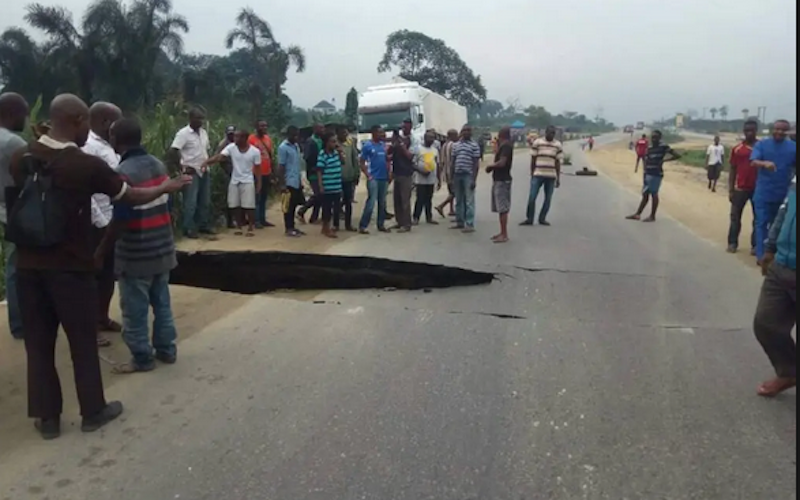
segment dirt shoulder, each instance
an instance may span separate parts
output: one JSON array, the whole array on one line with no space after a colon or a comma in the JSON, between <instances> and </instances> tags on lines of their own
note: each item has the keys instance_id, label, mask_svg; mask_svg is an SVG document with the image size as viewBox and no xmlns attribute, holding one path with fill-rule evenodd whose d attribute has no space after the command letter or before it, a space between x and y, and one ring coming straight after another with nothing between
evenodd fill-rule
<instances>
[{"instance_id":1,"label":"dirt shoulder","mask_svg":"<svg viewBox=\"0 0 800 500\"><path fill-rule=\"evenodd\" d=\"M730 206L727 187L728 180L727 173L723 173L717 193L711 193L707 188L707 173L703 169L675 163L670 163L665 167L666 173L661 193L662 203L660 211L679 221L701 237L711 242L720 249L721 257L729 257L725 252L730 220ZM640 193L642 188L642 171L634 172L636 157L634 152L629 150L626 141L598 148L588 156L595 168L633 192ZM741 237L741 246L743 250L737 257L745 264L753 267L756 263L746 250L749 234L746 228ZM672 145L676 149L690 149L708 146L696 141ZM746 212L743 221L743 228L752 227L753 220L751 212ZM635 211L636 206L631 206L631 212Z\"/></svg>"}]
</instances>

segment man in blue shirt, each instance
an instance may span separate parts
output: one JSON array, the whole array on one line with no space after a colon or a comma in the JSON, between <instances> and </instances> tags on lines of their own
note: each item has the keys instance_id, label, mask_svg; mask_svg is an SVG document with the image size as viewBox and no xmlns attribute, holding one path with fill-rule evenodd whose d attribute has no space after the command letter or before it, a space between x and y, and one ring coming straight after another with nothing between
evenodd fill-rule
<instances>
[{"instance_id":1,"label":"man in blue shirt","mask_svg":"<svg viewBox=\"0 0 800 500\"><path fill-rule=\"evenodd\" d=\"M368 180L368 198L364 208L359 227L360 234L368 234L368 230L376 202L378 206L377 223L378 231L387 233L391 232L385 227L386 215L386 198L391 177L387 158L386 145L383 139L383 129L379 126L374 126L372 130L372 139L363 144L360 160L361 169Z\"/></svg>"},{"instance_id":2,"label":"man in blue shirt","mask_svg":"<svg viewBox=\"0 0 800 500\"><path fill-rule=\"evenodd\" d=\"M287 138L280 145L278 151L278 161L285 178L285 188L282 194L282 206L284 217L286 237L298 237L305 234L295 228L295 219L297 208L305 203L301 180L301 157L298 145L299 131L297 127L291 125L287 130Z\"/></svg>"},{"instance_id":3,"label":"man in blue shirt","mask_svg":"<svg viewBox=\"0 0 800 500\"><path fill-rule=\"evenodd\" d=\"M779 120L774 124L772 137L761 141L755 147L751 156L752 166L759 169L754 200L756 215L756 252L759 263L763 260L765 253L765 243L769 235L769 230L787 194L796 166L796 143L788 139L790 124L785 120Z\"/></svg>"},{"instance_id":4,"label":"man in blue shirt","mask_svg":"<svg viewBox=\"0 0 800 500\"><path fill-rule=\"evenodd\" d=\"M787 390L796 386L796 373L797 357L796 344L792 336L792 332L797 322L796 310L797 286L797 194L795 178L789 190L789 194L779 211L770 231L762 266L765 278L754 323L755 334L769 358L776 372L776 378L764 383L759 389L759 395L766 397L774 397Z\"/></svg>"}]
</instances>

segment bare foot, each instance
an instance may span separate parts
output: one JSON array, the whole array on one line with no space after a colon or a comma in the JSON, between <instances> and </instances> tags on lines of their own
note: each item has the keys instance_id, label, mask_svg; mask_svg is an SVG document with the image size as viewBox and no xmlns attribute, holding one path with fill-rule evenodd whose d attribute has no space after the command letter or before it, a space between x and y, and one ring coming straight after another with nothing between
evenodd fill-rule
<instances>
[{"instance_id":1,"label":"bare foot","mask_svg":"<svg viewBox=\"0 0 800 500\"><path fill-rule=\"evenodd\" d=\"M650 223L656 222L656 218L653 216L651 216L644 220L643 222Z\"/></svg>"},{"instance_id":2,"label":"bare foot","mask_svg":"<svg viewBox=\"0 0 800 500\"><path fill-rule=\"evenodd\" d=\"M505 236L501 236L492 240L495 244L501 244L509 242L509 238Z\"/></svg>"},{"instance_id":3,"label":"bare foot","mask_svg":"<svg viewBox=\"0 0 800 500\"><path fill-rule=\"evenodd\" d=\"M767 398L772 398L776 397L782 393L795 387L798 384L796 378L776 378L764 383L758 388L758 395Z\"/></svg>"},{"instance_id":4,"label":"bare foot","mask_svg":"<svg viewBox=\"0 0 800 500\"><path fill-rule=\"evenodd\" d=\"M637 221L641 220L641 216L637 214L636 214L626 217L627 220L633 220Z\"/></svg>"}]
</instances>

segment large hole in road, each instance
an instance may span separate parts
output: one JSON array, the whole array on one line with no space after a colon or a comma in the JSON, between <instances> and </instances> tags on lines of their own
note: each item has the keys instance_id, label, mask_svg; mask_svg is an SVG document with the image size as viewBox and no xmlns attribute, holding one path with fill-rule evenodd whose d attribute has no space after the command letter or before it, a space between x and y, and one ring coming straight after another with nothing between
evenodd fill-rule
<instances>
[{"instance_id":1,"label":"large hole in road","mask_svg":"<svg viewBox=\"0 0 800 500\"><path fill-rule=\"evenodd\" d=\"M438 265L390 260L381 258L341 256L276 252L178 252L178 267L171 273L171 284L181 285L251 295L279 290L386 289L416 290L480 285L491 283L495 278L494 274Z\"/></svg>"}]
</instances>

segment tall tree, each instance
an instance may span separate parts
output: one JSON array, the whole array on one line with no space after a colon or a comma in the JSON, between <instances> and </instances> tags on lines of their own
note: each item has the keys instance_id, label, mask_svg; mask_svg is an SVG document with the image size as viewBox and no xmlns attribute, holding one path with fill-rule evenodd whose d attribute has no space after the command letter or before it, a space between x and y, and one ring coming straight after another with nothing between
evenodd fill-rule
<instances>
[{"instance_id":1,"label":"tall tree","mask_svg":"<svg viewBox=\"0 0 800 500\"><path fill-rule=\"evenodd\" d=\"M553 124L553 115L541 106L530 106L525 111L527 116L526 119L526 124L530 127L539 129L544 128L552 124Z\"/></svg>"},{"instance_id":2,"label":"tall tree","mask_svg":"<svg viewBox=\"0 0 800 500\"><path fill-rule=\"evenodd\" d=\"M710 111L712 118L712 120L715 120L717 115L719 111L716 107L712 107L709 111Z\"/></svg>"},{"instance_id":3,"label":"tall tree","mask_svg":"<svg viewBox=\"0 0 800 500\"><path fill-rule=\"evenodd\" d=\"M293 66L297 72L305 72L306 62L304 51L298 46L283 47L276 39L269 23L260 17L250 8L243 8L236 17L237 27L229 32L225 41L227 48L231 49L239 43L250 53L252 63L257 70L254 78L250 81L248 89L252 102L251 117L254 121L263 111L265 103L269 100L273 101L271 108L272 113L283 112L284 107L281 101L283 86L288 78L288 72ZM285 121L285 115L277 116L272 115L272 121Z\"/></svg>"},{"instance_id":4,"label":"tall tree","mask_svg":"<svg viewBox=\"0 0 800 500\"><path fill-rule=\"evenodd\" d=\"M48 93L45 88L48 83L51 87L58 83L47 75L47 67L44 63L45 54L43 49L24 31L18 28L11 28L0 34L0 82L5 90L19 92L30 102L34 102L38 95L42 95L45 100L49 101L54 95L54 91Z\"/></svg>"},{"instance_id":5,"label":"tall tree","mask_svg":"<svg viewBox=\"0 0 800 500\"><path fill-rule=\"evenodd\" d=\"M722 119L722 120L727 121L728 115L729 117L730 108L728 105L724 105L720 107L719 112Z\"/></svg>"},{"instance_id":6,"label":"tall tree","mask_svg":"<svg viewBox=\"0 0 800 500\"><path fill-rule=\"evenodd\" d=\"M356 126L358 122L358 118L359 96L358 92L355 88L351 88L346 97L346 104L344 113L348 126Z\"/></svg>"},{"instance_id":7,"label":"tall tree","mask_svg":"<svg viewBox=\"0 0 800 500\"><path fill-rule=\"evenodd\" d=\"M400 30L389 35L386 41L386 50L377 70L382 73L390 71L396 67L401 77L408 80L417 82L428 89L454 100L467 107L474 106L486 99L486 90L479 77L471 70L456 51L446 45L444 41L432 38L422 33L405 30Z\"/></svg>"}]
</instances>

